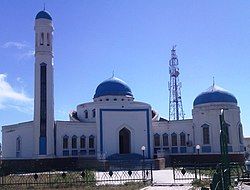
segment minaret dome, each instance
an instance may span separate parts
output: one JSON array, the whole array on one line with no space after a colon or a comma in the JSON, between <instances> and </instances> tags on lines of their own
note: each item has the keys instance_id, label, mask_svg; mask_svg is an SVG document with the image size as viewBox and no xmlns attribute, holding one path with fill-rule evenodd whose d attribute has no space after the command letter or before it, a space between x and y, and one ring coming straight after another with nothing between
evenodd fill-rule
<instances>
[{"instance_id":1,"label":"minaret dome","mask_svg":"<svg viewBox=\"0 0 250 190\"><path fill-rule=\"evenodd\" d=\"M42 11L41 11L37 14L35 19L42 19L40 18L45 19L52 20L52 18L49 13L44 10Z\"/></svg>"}]
</instances>

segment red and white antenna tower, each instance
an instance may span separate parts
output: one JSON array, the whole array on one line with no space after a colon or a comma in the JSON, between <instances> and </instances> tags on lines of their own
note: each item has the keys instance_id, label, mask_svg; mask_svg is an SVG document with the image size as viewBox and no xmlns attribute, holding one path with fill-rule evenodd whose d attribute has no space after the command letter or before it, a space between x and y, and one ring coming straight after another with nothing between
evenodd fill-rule
<instances>
[{"instance_id":1,"label":"red and white antenna tower","mask_svg":"<svg viewBox=\"0 0 250 190\"><path fill-rule=\"evenodd\" d=\"M184 113L182 104L181 91L181 82L179 82L179 73L180 75L178 64L178 59L176 53L176 45L174 45L171 51L171 58L169 61L169 66L170 82L168 83L169 91L169 120L177 120L184 119Z\"/></svg>"}]
</instances>

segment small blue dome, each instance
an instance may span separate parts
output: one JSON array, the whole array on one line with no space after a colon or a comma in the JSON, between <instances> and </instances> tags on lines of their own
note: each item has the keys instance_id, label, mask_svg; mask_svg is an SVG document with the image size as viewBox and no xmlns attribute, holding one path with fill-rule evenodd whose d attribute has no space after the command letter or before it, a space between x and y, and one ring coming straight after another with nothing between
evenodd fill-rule
<instances>
[{"instance_id":1,"label":"small blue dome","mask_svg":"<svg viewBox=\"0 0 250 190\"><path fill-rule=\"evenodd\" d=\"M133 98L133 95L130 88L129 87L125 82L115 77L113 77L104 81L100 84L98 86L96 89L95 93L94 98L97 98L103 96L110 95L127 96L132 96Z\"/></svg>"},{"instance_id":2,"label":"small blue dome","mask_svg":"<svg viewBox=\"0 0 250 190\"><path fill-rule=\"evenodd\" d=\"M36 19L38 19L42 18L52 20L52 18L48 12L44 11L40 11L36 16L35 20Z\"/></svg>"},{"instance_id":3,"label":"small blue dome","mask_svg":"<svg viewBox=\"0 0 250 190\"><path fill-rule=\"evenodd\" d=\"M196 97L193 103L193 107L194 106L202 104L209 103L222 102L233 103L237 104L237 100L232 94L221 88L215 85L213 85L206 91L202 93Z\"/></svg>"}]
</instances>

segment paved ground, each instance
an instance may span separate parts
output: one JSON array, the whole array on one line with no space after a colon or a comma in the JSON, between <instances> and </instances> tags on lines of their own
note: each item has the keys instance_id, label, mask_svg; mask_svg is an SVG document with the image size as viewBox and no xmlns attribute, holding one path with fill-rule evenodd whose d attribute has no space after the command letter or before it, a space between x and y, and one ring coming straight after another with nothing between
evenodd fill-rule
<instances>
[{"instance_id":1,"label":"paved ground","mask_svg":"<svg viewBox=\"0 0 250 190\"><path fill-rule=\"evenodd\" d=\"M173 177L173 170L171 169L166 169L164 170L154 170L153 173L153 184L154 185L143 188L142 190L191 190L192 188L191 184L191 180L183 180L175 181ZM237 190L250 190L250 186L248 185L243 184L239 184L239 186L234 189Z\"/></svg>"},{"instance_id":2,"label":"paved ground","mask_svg":"<svg viewBox=\"0 0 250 190\"><path fill-rule=\"evenodd\" d=\"M190 190L193 188L190 186L148 186L150 187L146 187L141 190Z\"/></svg>"},{"instance_id":3,"label":"paved ground","mask_svg":"<svg viewBox=\"0 0 250 190\"><path fill-rule=\"evenodd\" d=\"M154 170L153 173L153 186L151 186L143 188L143 190L186 190L191 189L192 186L190 184L191 180L175 181L173 175L173 170L171 169L167 169L163 170Z\"/></svg>"},{"instance_id":4,"label":"paved ground","mask_svg":"<svg viewBox=\"0 0 250 190\"><path fill-rule=\"evenodd\" d=\"M175 183L176 185L176 183L181 184L187 184L191 183L192 180L181 180L175 181L173 175L173 170L171 169L167 169L163 170L154 170L153 173L153 183L156 184L171 184Z\"/></svg>"},{"instance_id":5,"label":"paved ground","mask_svg":"<svg viewBox=\"0 0 250 190\"><path fill-rule=\"evenodd\" d=\"M243 184L241 185L234 189L239 190L250 190L250 186Z\"/></svg>"}]
</instances>

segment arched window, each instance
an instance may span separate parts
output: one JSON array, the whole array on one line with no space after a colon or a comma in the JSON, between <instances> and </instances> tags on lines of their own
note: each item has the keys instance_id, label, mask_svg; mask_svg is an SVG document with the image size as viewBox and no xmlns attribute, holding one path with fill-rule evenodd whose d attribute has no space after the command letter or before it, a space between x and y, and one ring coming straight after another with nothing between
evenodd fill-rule
<instances>
[{"instance_id":1,"label":"arched window","mask_svg":"<svg viewBox=\"0 0 250 190\"><path fill-rule=\"evenodd\" d=\"M96 110L94 108L92 111L92 117L95 118L96 114Z\"/></svg>"},{"instance_id":2,"label":"arched window","mask_svg":"<svg viewBox=\"0 0 250 190\"><path fill-rule=\"evenodd\" d=\"M50 35L51 34L47 33L47 46L50 46Z\"/></svg>"},{"instance_id":3,"label":"arched window","mask_svg":"<svg viewBox=\"0 0 250 190\"><path fill-rule=\"evenodd\" d=\"M225 122L225 126L227 138L227 142L229 145L230 141L230 137L229 128L230 125L226 123Z\"/></svg>"},{"instance_id":4,"label":"arched window","mask_svg":"<svg viewBox=\"0 0 250 190\"><path fill-rule=\"evenodd\" d=\"M185 133L181 132L183 133L180 133L180 146L186 146L186 137Z\"/></svg>"},{"instance_id":5,"label":"arched window","mask_svg":"<svg viewBox=\"0 0 250 190\"><path fill-rule=\"evenodd\" d=\"M63 149L68 149L68 138L69 138L66 134L63 138Z\"/></svg>"},{"instance_id":6,"label":"arched window","mask_svg":"<svg viewBox=\"0 0 250 190\"><path fill-rule=\"evenodd\" d=\"M77 136L75 134L72 138L72 149L77 149Z\"/></svg>"},{"instance_id":7,"label":"arched window","mask_svg":"<svg viewBox=\"0 0 250 190\"><path fill-rule=\"evenodd\" d=\"M35 41L35 46L37 47L39 42L38 38L38 34L36 32L35 37L36 40Z\"/></svg>"},{"instance_id":8,"label":"arched window","mask_svg":"<svg viewBox=\"0 0 250 190\"><path fill-rule=\"evenodd\" d=\"M168 139L168 134L164 133L163 136L163 146L169 146Z\"/></svg>"},{"instance_id":9,"label":"arched window","mask_svg":"<svg viewBox=\"0 0 250 190\"><path fill-rule=\"evenodd\" d=\"M86 138L83 134L80 139L80 147L81 149L85 149L86 147Z\"/></svg>"},{"instance_id":10,"label":"arched window","mask_svg":"<svg viewBox=\"0 0 250 190\"><path fill-rule=\"evenodd\" d=\"M95 145L95 138L92 134L90 137L89 135L89 147L90 149L94 149Z\"/></svg>"},{"instance_id":11,"label":"arched window","mask_svg":"<svg viewBox=\"0 0 250 190\"><path fill-rule=\"evenodd\" d=\"M17 137L16 142L16 157L20 157L21 155L21 137L19 137L21 136Z\"/></svg>"},{"instance_id":12,"label":"arched window","mask_svg":"<svg viewBox=\"0 0 250 190\"><path fill-rule=\"evenodd\" d=\"M203 126L202 124L203 136L203 144L210 144L210 136L209 129L209 125L205 124Z\"/></svg>"},{"instance_id":13,"label":"arched window","mask_svg":"<svg viewBox=\"0 0 250 190\"><path fill-rule=\"evenodd\" d=\"M160 135L156 133L155 135L154 133L154 145L155 147L159 147L160 145Z\"/></svg>"},{"instance_id":14,"label":"arched window","mask_svg":"<svg viewBox=\"0 0 250 190\"><path fill-rule=\"evenodd\" d=\"M243 138L242 125L240 124L238 128L239 142L241 144L243 144Z\"/></svg>"},{"instance_id":15,"label":"arched window","mask_svg":"<svg viewBox=\"0 0 250 190\"><path fill-rule=\"evenodd\" d=\"M95 155L95 137L92 135L90 135L89 138L89 155Z\"/></svg>"},{"instance_id":16,"label":"arched window","mask_svg":"<svg viewBox=\"0 0 250 190\"><path fill-rule=\"evenodd\" d=\"M88 111L86 110L85 109L84 113L86 120L88 117Z\"/></svg>"},{"instance_id":17,"label":"arched window","mask_svg":"<svg viewBox=\"0 0 250 190\"><path fill-rule=\"evenodd\" d=\"M177 146L177 134L176 133L172 133L171 136L172 147L173 146Z\"/></svg>"},{"instance_id":18,"label":"arched window","mask_svg":"<svg viewBox=\"0 0 250 190\"><path fill-rule=\"evenodd\" d=\"M18 137L16 140L16 151L21 151L21 137Z\"/></svg>"},{"instance_id":19,"label":"arched window","mask_svg":"<svg viewBox=\"0 0 250 190\"><path fill-rule=\"evenodd\" d=\"M43 45L44 43L44 33L41 33L40 45Z\"/></svg>"}]
</instances>

